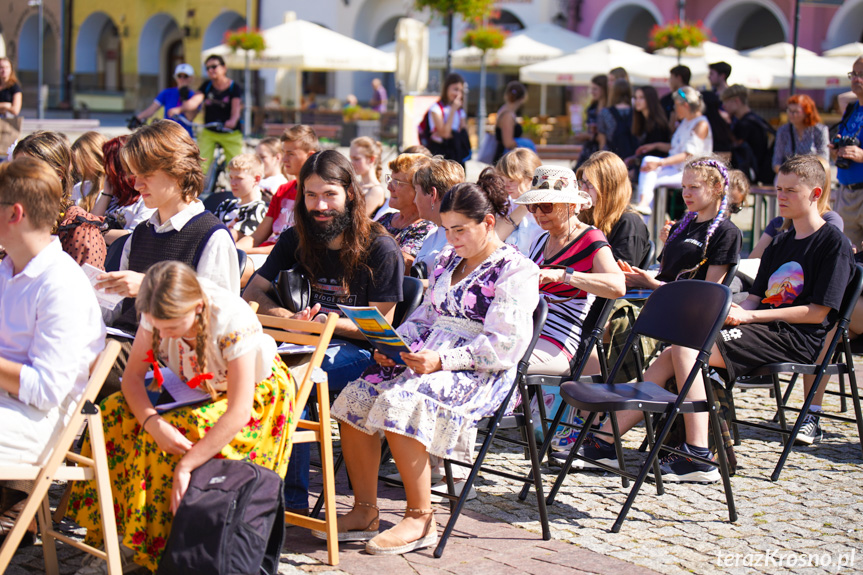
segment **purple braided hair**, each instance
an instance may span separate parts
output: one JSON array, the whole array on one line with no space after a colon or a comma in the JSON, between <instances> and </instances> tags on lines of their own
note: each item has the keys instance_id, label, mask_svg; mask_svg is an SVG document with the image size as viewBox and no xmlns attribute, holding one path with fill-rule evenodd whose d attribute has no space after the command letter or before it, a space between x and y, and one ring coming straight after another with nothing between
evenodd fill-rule
<instances>
[{"instance_id":1,"label":"purple braided hair","mask_svg":"<svg viewBox=\"0 0 863 575\"><path fill-rule=\"evenodd\" d=\"M728 199L729 177L727 169L722 163L716 160L707 159L692 161L686 168L702 167L702 166L716 169L722 178L724 183L722 197L717 215L713 219L707 231L702 254L702 258L697 265L682 271L677 275L675 279L685 278L697 271L708 260L706 255L711 237L722 221L727 218L728 212ZM687 212L686 216L681 224L675 231L675 236L696 217L697 212ZM669 242L673 239L669 237Z\"/></svg>"}]
</instances>

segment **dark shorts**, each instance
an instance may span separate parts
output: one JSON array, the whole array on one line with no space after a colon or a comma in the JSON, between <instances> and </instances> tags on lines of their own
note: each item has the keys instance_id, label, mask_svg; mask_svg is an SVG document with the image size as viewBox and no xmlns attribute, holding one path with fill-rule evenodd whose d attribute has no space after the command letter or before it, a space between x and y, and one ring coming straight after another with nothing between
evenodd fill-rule
<instances>
[{"instance_id":1,"label":"dark shorts","mask_svg":"<svg viewBox=\"0 0 863 575\"><path fill-rule=\"evenodd\" d=\"M724 360L729 374L728 381L732 381L765 364L782 362L811 363L823 343L812 336L796 331L787 322L775 322L750 324L722 329L716 341L718 349Z\"/></svg>"}]
</instances>

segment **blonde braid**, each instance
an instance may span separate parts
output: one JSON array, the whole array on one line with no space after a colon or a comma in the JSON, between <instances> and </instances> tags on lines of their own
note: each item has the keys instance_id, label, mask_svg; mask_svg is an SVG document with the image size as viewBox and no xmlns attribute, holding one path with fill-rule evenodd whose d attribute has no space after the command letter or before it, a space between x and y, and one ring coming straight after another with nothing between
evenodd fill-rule
<instances>
[{"instance_id":1,"label":"blonde braid","mask_svg":"<svg viewBox=\"0 0 863 575\"><path fill-rule=\"evenodd\" d=\"M152 350L154 354L154 358L158 361L159 357L161 341L161 337L158 329L153 326L152 335Z\"/></svg>"},{"instance_id":2,"label":"blonde braid","mask_svg":"<svg viewBox=\"0 0 863 575\"><path fill-rule=\"evenodd\" d=\"M209 320L208 305L205 297L203 303L201 312L197 314L198 332L196 336L196 344L195 349L198 366L198 373L203 374L207 373L207 343L209 339ZM214 400L218 397L218 393L208 380L203 380L203 384L206 390Z\"/></svg>"}]
</instances>

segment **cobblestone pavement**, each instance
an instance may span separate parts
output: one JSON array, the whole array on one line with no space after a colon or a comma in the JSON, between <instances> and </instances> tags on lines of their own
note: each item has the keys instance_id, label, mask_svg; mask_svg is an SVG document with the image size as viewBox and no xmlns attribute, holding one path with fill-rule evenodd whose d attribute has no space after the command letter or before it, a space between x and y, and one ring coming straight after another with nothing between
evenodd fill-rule
<instances>
[{"instance_id":1,"label":"cobblestone pavement","mask_svg":"<svg viewBox=\"0 0 863 575\"><path fill-rule=\"evenodd\" d=\"M742 429L743 444L736 448L739 469L732 482L740 519L729 524L721 485L666 485L666 495L658 498L651 484L644 487L620 533L608 531L628 492L615 476L593 473L570 474L554 505L549 509L553 540L542 542L534 495L521 503L516 496L517 486L505 480L479 477L477 498L467 506L442 559L436 561L428 550L399 557L374 557L363 554L361 544L343 544L339 569L324 565L325 546L296 527L288 529L280 573L421 573L614 573L810 573L863 572L863 458L854 426L823 420L824 438L816 447L794 448L778 483L769 479L782 447L777 439L761 431ZM767 390L736 391L739 416L755 419L773 417ZM41 546L20 550L7 574L42 572ZM381 488L383 523L395 522L403 506L399 490ZM508 449L495 449L487 459L490 464L514 470L525 468L521 453ZM61 573L74 573L81 560L81 553L60 543ZM644 435L636 428L627 439L627 447L636 448ZM448 517L444 506L438 506L437 522L442 526ZM547 490L558 469L550 468L544 476ZM348 493L343 471L339 477L339 493ZM838 399L825 400L826 407L837 407ZM341 495L342 508L350 500Z\"/></svg>"}]
</instances>

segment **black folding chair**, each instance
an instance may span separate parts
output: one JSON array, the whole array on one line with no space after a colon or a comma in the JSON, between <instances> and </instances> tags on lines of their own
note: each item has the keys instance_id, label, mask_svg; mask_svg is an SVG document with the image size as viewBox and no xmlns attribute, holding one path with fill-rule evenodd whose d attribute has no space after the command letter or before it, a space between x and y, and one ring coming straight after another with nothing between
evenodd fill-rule
<instances>
[{"instance_id":1,"label":"black folding chair","mask_svg":"<svg viewBox=\"0 0 863 575\"><path fill-rule=\"evenodd\" d=\"M528 374L524 377L525 384L530 392L541 393L541 386L558 386L568 381L579 380L586 376L588 381L599 383L604 382L609 374L603 340L604 330L612 311L616 300L596 297L583 324L582 337L578 352L570 363L570 373L566 375ZM545 404L540 395L538 406L543 434L543 443L539 452L540 460L544 459L550 450L556 428L548 425L554 419L560 420L566 405L561 404L555 417L549 420L545 408ZM600 372L598 376L582 375L594 349L596 349L600 365ZM526 482L519 496L523 500L527 497L531 482ZM562 425L570 427L567 423Z\"/></svg>"},{"instance_id":2,"label":"black folding chair","mask_svg":"<svg viewBox=\"0 0 863 575\"><path fill-rule=\"evenodd\" d=\"M394 313L393 326L398 327L418 308L422 301L424 293L424 288L421 280L414 277L406 276L403 279L403 297L402 301L396 304Z\"/></svg>"},{"instance_id":3,"label":"black folding chair","mask_svg":"<svg viewBox=\"0 0 863 575\"><path fill-rule=\"evenodd\" d=\"M654 264L656 259L656 244L653 240L649 240L648 245L648 251L645 255L643 259L639 264L639 268L646 270L650 268L650 266Z\"/></svg>"},{"instance_id":4,"label":"black folding chair","mask_svg":"<svg viewBox=\"0 0 863 575\"><path fill-rule=\"evenodd\" d=\"M485 431L485 438L472 466L458 461L445 460L445 469L448 492L444 497L450 500L450 517L434 552L435 558L440 558L477 477L480 471L519 482L533 481L537 492L537 503L542 529L543 540L549 540L551 536L543 493L540 469L540 459L535 440L533 419L531 414L529 398L525 384L525 376L533 350L544 326L547 314L547 302L541 297L533 315L533 332L527 349L518 364L514 382L505 398L492 417L483 419L480 423L481 431ZM518 427L524 428L531 461L531 476L518 475L484 466L483 463L491 445L500 429L510 429ZM453 464L472 468L465 482L460 496L455 496L452 468ZM513 414L506 414L507 409L516 390L521 394L522 402Z\"/></svg>"},{"instance_id":5,"label":"black folding chair","mask_svg":"<svg viewBox=\"0 0 863 575\"><path fill-rule=\"evenodd\" d=\"M125 244L130 238L132 234L127 234L117 238L107 249L105 264L105 272L119 271L122 254Z\"/></svg>"},{"instance_id":6,"label":"black folding chair","mask_svg":"<svg viewBox=\"0 0 863 575\"><path fill-rule=\"evenodd\" d=\"M665 493L657 458L662 450L682 454L680 450L663 445L679 413L708 412L717 452L718 462L686 453L688 457L720 468L730 521L736 521L737 515L733 500L727 461L722 441L715 398L707 377L707 367L712 347L731 305L731 292L727 286L696 280L681 280L661 286L649 298L633 327L625 348L631 350L637 337L649 337L672 344L698 350L697 360L683 383L678 381L679 393L675 394L654 382L640 382L621 384L612 383L624 360L624 354L620 355L606 382L601 384L572 381L561 385L561 395L566 403L589 413L580 433L547 498L547 504L551 506L576 456L604 470L621 475L624 487L631 480L636 481L611 531L618 532L651 468L654 474L658 495ZM643 411L650 451L637 476L626 471L616 414L625 410ZM600 412L610 412L619 469L590 460L578 454L590 428ZM700 369L705 380L706 401L689 401L685 399ZM664 414L666 419L658 435L654 434L650 413Z\"/></svg>"},{"instance_id":7,"label":"black folding chair","mask_svg":"<svg viewBox=\"0 0 863 575\"><path fill-rule=\"evenodd\" d=\"M824 358L820 363L802 364L788 362L768 364L748 374L747 382L770 382L776 399L779 427L767 424L738 420L732 406L732 428L740 425L772 431L782 434L784 439L783 451L771 476L771 481L777 481L807 415L817 390L825 376L838 375L843 389L837 394L847 397L844 387L844 378L847 374L855 414L854 418L823 412L816 414L822 418L856 424L860 443L863 451L863 419L848 331L851 315L863 289L863 266L857 264L851 281L845 290L834 335L828 342ZM788 402L799 375L815 375L815 380L801 408L788 407ZM779 376L782 372L793 374L784 394L781 393ZM792 429L787 430L785 411L797 412L798 416ZM735 382L731 382L727 388L731 393Z\"/></svg>"}]
</instances>

